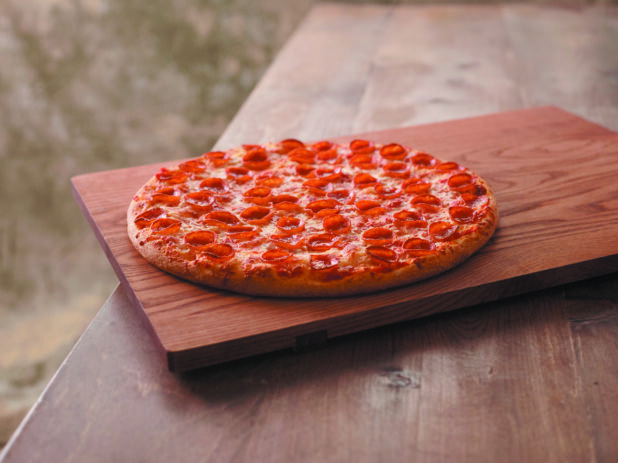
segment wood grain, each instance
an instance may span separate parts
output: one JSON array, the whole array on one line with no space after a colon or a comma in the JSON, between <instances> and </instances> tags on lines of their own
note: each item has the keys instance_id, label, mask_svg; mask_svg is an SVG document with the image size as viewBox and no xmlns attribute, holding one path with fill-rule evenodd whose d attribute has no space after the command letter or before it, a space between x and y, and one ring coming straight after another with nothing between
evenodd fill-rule
<instances>
[{"instance_id":1,"label":"wood grain","mask_svg":"<svg viewBox=\"0 0 618 463\"><path fill-rule=\"evenodd\" d=\"M216 144L218 148L240 145L250 138L260 143L290 136L312 139L429 123L535 106L555 105L594 122L618 130L616 78L617 73L618 15L615 8L564 8L519 4L485 5L400 5L390 6L358 5L347 7L345 15L341 15L341 5L326 3L312 10L299 29L277 56L276 64L270 68Z\"/></svg>"},{"instance_id":2,"label":"wood grain","mask_svg":"<svg viewBox=\"0 0 618 463\"><path fill-rule=\"evenodd\" d=\"M570 285L331 340L328 348L302 354L278 352L179 374L168 373L141 320L121 288L114 293L88 329L34 411L35 419L28 420L3 461L93 462L122 461L238 462L243 461L356 461L551 462L612 462L616 454L616 371L611 350L597 351L602 344L611 348L618 336L617 306L601 330L590 323L585 330L574 330L582 345L571 345L571 326L565 317L574 301L563 296L578 288ZM582 306L595 301L580 296L577 303ZM617 274L606 278L617 288Z\"/></svg>"},{"instance_id":3,"label":"wood grain","mask_svg":"<svg viewBox=\"0 0 618 463\"><path fill-rule=\"evenodd\" d=\"M145 315L166 355L170 369L179 371L255 354L294 346L299 336L325 331L330 338L381 325L463 307L618 270L618 243L610 239L618 233L618 218L613 212L618 202L611 172L617 169L618 135L556 108L547 107L421 126L380 131L361 135L383 142L395 140L430 152L470 167L488 180L497 197L501 216L499 228L491 242L463 265L436 278L394 290L351 298L299 300L256 298L207 289L180 280L157 270L141 259L129 243L126 234L124 215L131 196L158 167L151 166L85 175L72 179L77 198L88 217L120 278L127 286L130 296Z\"/></svg>"},{"instance_id":4,"label":"wood grain","mask_svg":"<svg viewBox=\"0 0 618 463\"><path fill-rule=\"evenodd\" d=\"M618 442L615 431L617 413L612 409L618 401L618 370L610 360L618 350L618 280L615 275L600 278L584 283L574 284L566 289L566 310L572 333L572 346L576 361L576 375L572 381L579 386L587 406L586 415L589 421L590 431L594 436L593 447L597 461L613 461L618 453Z\"/></svg>"}]
</instances>

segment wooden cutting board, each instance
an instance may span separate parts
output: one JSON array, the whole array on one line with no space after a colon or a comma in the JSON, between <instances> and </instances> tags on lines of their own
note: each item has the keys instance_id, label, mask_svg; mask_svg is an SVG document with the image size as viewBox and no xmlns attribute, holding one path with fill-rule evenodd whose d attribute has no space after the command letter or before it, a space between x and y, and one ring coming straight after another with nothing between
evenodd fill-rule
<instances>
[{"instance_id":1,"label":"wooden cutting board","mask_svg":"<svg viewBox=\"0 0 618 463\"><path fill-rule=\"evenodd\" d=\"M333 299L279 299L244 296L194 285L162 272L143 260L133 248L126 235L126 208L137 189L165 163L76 176L72 181L76 198L137 310L143 315L165 357L170 371L181 371L290 347L302 349L325 343L327 339L383 325L473 305L573 281L618 271L618 134L554 107L543 107L440 123L337 138L339 142L362 136L380 142L397 141L469 167L488 180L496 195L500 213L499 227L491 241L479 252L459 267L429 280L397 289L356 297Z\"/></svg>"}]
</instances>

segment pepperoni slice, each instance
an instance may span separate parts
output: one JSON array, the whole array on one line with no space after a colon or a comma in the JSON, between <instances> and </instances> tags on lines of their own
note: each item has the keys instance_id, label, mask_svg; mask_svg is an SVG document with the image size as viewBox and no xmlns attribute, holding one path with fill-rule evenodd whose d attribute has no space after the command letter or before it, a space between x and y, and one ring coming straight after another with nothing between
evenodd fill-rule
<instances>
[{"instance_id":1,"label":"pepperoni slice","mask_svg":"<svg viewBox=\"0 0 618 463\"><path fill-rule=\"evenodd\" d=\"M203 180L200 184L200 188L203 189L208 190L216 194L220 194L224 193L228 191L228 187L226 183L223 179L216 177L211 177Z\"/></svg>"},{"instance_id":2,"label":"pepperoni slice","mask_svg":"<svg viewBox=\"0 0 618 463\"><path fill-rule=\"evenodd\" d=\"M377 179L371 175L366 173L361 173L355 176L353 181L356 187L363 188L371 186L376 184L377 183Z\"/></svg>"},{"instance_id":3,"label":"pepperoni slice","mask_svg":"<svg viewBox=\"0 0 618 463\"><path fill-rule=\"evenodd\" d=\"M396 178L406 178L410 176L410 169L408 164L401 162L391 162L384 165L383 167L385 175Z\"/></svg>"},{"instance_id":4,"label":"pepperoni slice","mask_svg":"<svg viewBox=\"0 0 618 463\"><path fill-rule=\"evenodd\" d=\"M312 179L308 180L303 183L303 186L307 188L316 189L320 190L325 191L329 189L330 183L327 181L323 179L315 178L317 179Z\"/></svg>"},{"instance_id":5,"label":"pepperoni slice","mask_svg":"<svg viewBox=\"0 0 618 463\"><path fill-rule=\"evenodd\" d=\"M299 205L289 201L284 201L274 204L274 208L279 211L289 213L300 213L304 211L304 209Z\"/></svg>"},{"instance_id":6,"label":"pepperoni slice","mask_svg":"<svg viewBox=\"0 0 618 463\"><path fill-rule=\"evenodd\" d=\"M284 182L284 178L280 177L273 176L269 176L264 178L256 179L256 185L269 187L270 188L275 188L281 186Z\"/></svg>"},{"instance_id":7,"label":"pepperoni slice","mask_svg":"<svg viewBox=\"0 0 618 463\"><path fill-rule=\"evenodd\" d=\"M465 206L453 206L449 208L449 213L452 219L456 222L461 224L465 224L474 222L475 218L475 212L472 208Z\"/></svg>"},{"instance_id":8,"label":"pepperoni slice","mask_svg":"<svg viewBox=\"0 0 618 463\"><path fill-rule=\"evenodd\" d=\"M169 189L164 189L154 193L151 198L152 204L163 204L171 207L176 206L180 203L180 197L175 195L174 194L173 190Z\"/></svg>"},{"instance_id":9,"label":"pepperoni slice","mask_svg":"<svg viewBox=\"0 0 618 463\"><path fill-rule=\"evenodd\" d=\"M460 173L449 177L448 182L448 186L452 189L458 191L466 188L472 185L473 179L471 175L467 173Z\"/></svg>"},{"instance_id":10,"label":"pepperoni slice","mask_svg":"<svg viewBox=\"0 0 618 463\"><path fill-rule=\"evenodd\" d=\"M465 194L469 195L480 196L485 195L487 191L485 187L481 185L475 183L473 178L470 174L462 173L451 176L448 181L448 184L451 189L458 192L463 195Z\"/></svg>"},{"instance_id":11,"label":"pepperoni slice","mask_svg":"<svg viewBox=\"0 0 618 463\"><path fill-rule=\"evenodd\" d=\"M316 143L312 145L312 147L315 151L319 152L323 152L331 149L333 145L333 143L329 141L325 140Z\"/></svg>"},{"instance_id":12,"label":"pepperoni slice","mask_svg":"<svg viewBox=\"0 0 618 463\"><path fill-rule=\"evenodd\" d=\"M419 195L413 198L412 203L413 204L425 204L429 205L438 206L442 203L441 202L439 198L433 195L429 194L424 194L426 195Z\"/></svg>"},{"instance_id":13,"label":"pepperoni slice","mask_svg":"<svg viewBox=\"0 0 618 463\"><path fill-rule=\"evenodd\" d=\"M225 211L214 211L209 213L204 217L208 220L219 222L226 225L235 225L239 223L240 219L233 214L229 212Z\"/></svg>"},{"instance_id":14,"label":"pepperoni slice","mask_svg":"<svg viewBox=\"0 0 618 463\"><path fill-rule=\"evenodd\" d=\"M366 230L362 234L363 240L370 244L383 246L388 244L392 242L394 235L393 231L383 227L377 227Z\"/></svg>"},{"instance_id":15,"label":"pepperoni slice","mask_svg":"<svg viewBox=\"0 0 618 463\"><path fill-rule=\"evenodd\" d=\"M270 167L271 163L269 159L264 161L253 161L243 162L243 166L253 171L261 171L266 169Z\"/></svg>"},{"instance_id":16,"label":"pepperoni slice","mask_svg":"<svg viewBox=\"0 0 618 463\"><path fill-rule=\"evenodd\" d=\"M234 248L227 244L217 243L213 243L200 248L203 253L210 258L217 260L227 260L231 258L235 253Z\"/></svg>"},{"instance_id":17,"label":"pepperoni slice","mask_svg":"<svg viewBox=\"0 0 618 463\"><path fill-rule=\"evenodd\" d=\"M179 169L185 172L192 173L201 173L205 171L206 165L201 160L196 159L192 160L186 161L179 164Z\"/></svg>"},{"instance_id":18,"label":"pepperoni slice","mask_svg":"<svg viewBox=\"0 0 618 463\"><path fill-rule=\"evenodd\" d=\"M213 206L214 202L214 196L210 192L206 191L198 191L196 192L192 192L185 195L184 198L185 203L189 205L192 209L198 212L207 212L211 210Z\"/></svg>"},{"instance_id":19,"label":"pepperoni slice","mask_svg":"<svg viewBox=\"0 0 618 463\"><path fill-rule=\"evenodd\" d=\"M310 265L312 269L317 270L326 270L334 267L339 264L339 260L336 256L328 254L315 254L310 256Z\"/></svg>"},{"instance_id":20,"label":"pepperoni slice","mask_svg":"<svg viewBox=\"0 0 618 463\"><path fill-rule=\"evenodd\" d=\"M340 234L345 233L350 230L351 224L348 218L338 214L332 214L324 217L323 222L323 227L325 231L331 233Z\"/></svg>"},{"instance_id":21,"label":"pepperoni slice","mask_svg":"<svg viewBox=\"0 0 618 463\"><path fill-rule=\"evenodd\" d=\"M403 243L402 247L407 250L430 250L434 249L433 243L428 240L420 238L410 238Z\"/></svg>"},{"instance_id":22,"label":"pepperoni slice","mask_svg":"<svg viewBox=\"0 0 618 463\"><path fill-rule=\"evenodd\" d=\"M251 172L245 167L230 167L226 169L227 178L237 183L242 184L248 182L251 178Z\"/></svg>"},{"instance_id":23,"label":"pepperoni slice","mask_svg":"<svg viewBox=\"0 0 618 463\"><path fill-rule=\"evenodd\" d=\"M337 189L327 193L328 197L339 201L343 203L353 202L355 196L353 191L346 189Z\"/></svg>"},{"instance_id":24,"label":"pepperoni slice","mask_svg":"<svg viewBox=\"0 0 618 463\"><path fill-rule=\"evenodd\" d=\"M420 195L425 194L429 192L431 188L430 184L425 182L421 182L419 183L413 184L406 186L404 191L408 194L415 194Z\"/></svg>"},{"instance_id":25,"label":"pepperoni slice","mask_svg":"<svg viewBox=\"0 0 618 463\"><path fill-rule=\"evenodd\" d=\"M483 194L477 196L476 194L468 193L462 193L461 197L467 205L477 207L481 207L487 204L489 200L488 197Z\"/></svg>"},{"instance_id":26,"label":"pepperoni slice","mask_svg":"<svg viewBox=\"0 0 618 463\"><path fill-rule=\"evenodd\" d=\"M314 198L321 198L325 196L326 196L326 191L320 189L309 187L305 187L305 190L306 196Z\"/></svg>"},{"instance_id":27,"label":"pepperoni slice","mask_svg":"<svg viewBox=\"0 0 618 463\"><path fill-rule=\"evenodd\" d=\"M423 152L419 152L412 157L412 161L415 166L420 167L433 167L438 161L432 156L428 154Z\"/></svg>"},{"instance_id":28,"label":"pepperoni slice","mask_svg":"<svg viewBox=\"0 0 618 463\"><path fill-rule=\"evenodd\" d=\"M410 194L424 194L429 192L431 185L423 180L415 177L405 181L402 185L402 188L405 193Z\"/></svg>"},{"instance_id":29,"label":"pepperoni slice","mask_svg":"<svg viewBox=\"0 0 618 463\"><path fill-rule=\"evenodd\" d=\"M401 192L394 187L388 187L382 184L377 184L374 188L375 192L381 197L385 199L390 199L395 198L401 195Z\"/></svg>"},{"instance_id":30,"label":"pepperoni slice","mask_svg":"<svg viewBox=\"0 0 618 463\"><path fill-rule=\"evenodd\" d=\"M331 215L338 214L340 210L336 209L327 208L323 209L322 209L315 214L315 217L318 218L327 217L325 216Z\"/></svg>"},{"instance_id":31,"label":"pepperoni slice","mask_svg":"<svg viewBox=\"0 0 618 463\"><path fill-rule=\"evenodd\" d=\"M304 148L305 144L297 139L289 138L283 140L279 142L279 149L276 151L281 154L286 154L294 149L299 148Z\"/></svg>"},{"instance_id":32,"label":"pepperoni slice","mask_svg":"<svg viewBox=\"0 0 618 463\"><path fill-rule=\"evenodd\" d=\"M429 194L424 194L413 197L411 204L425 212L430 213L437 213L440 209L441 202L439 198L433 195Z\"/></svg>"},{"instance_id":33,"label":"pepperoni slice","mask_svg":"<svg viewBox=\"0 0 618 463\"><path fill-rule=\"evenodd\" d=\"M428 240L420 238L410 238L404 242L402 246L405 251L406 256L411 257L420 257L428 255L434 253L434 247L433 243Z\"/></svg>"},{"instance_id":34,"label":"pepperoni slice","mask_svg":"<svg viewBox=\"0 0 618 463\"><path fill-rule=\"evenodd\" d=\"M308 164L300 164L296 166L296 173L301 176L306 177L310 175L315 169L315 167Z\"/></svg>"},{"instance_id":35,"label":"pepperoni slice","mask_svg":"<svg viewBox=\"0 0 618 463\"><path fill-rule=\"evenodd\" d=\"M386 159L393 160L399 160L404 159L407 154L407 150L401 145L396 143L392 143L384 146L380 149L380 155Z\"/></svg>"},{"instance_id":36,"label":"pepperoni slice","mask_svg":"<svg viewBox=\"0 0 618 463\"><path fill-rule=\"evenodd\" d=\"M291 194L282 194L271 197L271 203L276 204L284 202L296 203L300 200L299 199L298 197Z\"/></svg>"},{"instance_id":37,"label":"pepperoni slice","mask_svg":"<svg viewBox=\"0 0 618 463\"><path fill-rule=\"evenodd\" d=\"M243 166L253 171L259 171L267 169L271 164L266 151L264 148L257 146L249 145L245 155L242 157Z\"/></svg>"},{"instance_id":38,"label":"pepperoni slice","mask_svg":"<svg viewBox=\"0 0 618 463\"><path fill-rule=\"evenodd\" d=\"M270 208L261 206L250 206L242 211L239 216L251 223L256 223L263 224L267 222L270 218L269 216L271 212Z\"/></svg>"},{"instance_id":39,"label":"pepperoni slice","mask_svg":"<svg viewBox=\"0 0 618 463\"><path fill-rule=\"evenodd\" d=\"M309 150L305 148L296 148L287 154L289 159L300 164L313 164L315 161L315 152Z\"/></svg>"},{"instance_id":40,"label":"pepperoni slice","mask_svg":"<svg viewBox=\"0 0 618 463\"><path fill-rule=\"evenodd\" d=\"M365 154L372 153L376 150L374 146L369 140L355 139L350 142L349 146L351 150L355 153Z\"/></svg>"},{"instance_id":41,"label":"pepperoni slice","mask_svg":"<svg viewBox=\"0 0 618 463\"><path fill-rule=\"evenodd\" d=\"M328 233L319 234L311 235L307 240L307 245L309 250L319 252L323 252L328 250L338 245L339 239L336 234Z\"/></svg>"},{"instance_id":42,"label":"pepperoni slice","mask_svg":"<svg viewBox=\"0 0 618 463\"><path fill-rule=\"evenodd\" d=\"M175 187L164 187L155 191L155 193L158 193L166 195L173 195L177 192L176 191Z\"/></svg>"},{"instance_id":43,"label":"pepperoni slice","mask_svg":"<svg viewBox=\"0 0 618 463\"><path fill-rule=\"evenodd\" d=\"M395 262L397 260L397 256L396 252L391 249L381 246L368 246L366 249L367 254L368 254L372 257L384 262L391 263Z\"/></svg>"},{"instance_id":44,"label":"pepperoni slice","mask_svg":"<svg viewBox=\"0 0 618 463\"><path fill-rule=\"evenodd\" d=\"M185 235L184 239L186 243L192 246L198 247L207 245L213 243L216 238L215 232L209 231L201 230L203 231L197 231L191 232Z\"/></svg>"},{"instance_id":45,"label":"pepperoni slice","mask_svg":"<svg viewBox=\"0 0 618 463\"><path fill-rule=\"evenodd\" d=\"M254 226L246 225L234 225L227 228L228 236L235 242L244 242L252 240L257 236L258 236L260 231L258 227Z\"/></svg>"},{"instance_id":46,"label":"pepperoni slice","mask_svg":"<svg viewBox=\"0 0 618 463\"><path fill-rule=\"evenodd\" d=\"M419 212L415 211L404 210L404 211L395 212L394 216L396 223L403 226L407 228L426 228L428 224L423 218Z\"/></svg>"},{"instance_id":47,"label":"pepperoni slice","mask_svg":"<svg viewBox=\"0 0 618 463\"><path fill-rule=\"evenodd\" d=\"M272 243L278 246L288 250L293 251L301 249L304 245L305 241L303 237L298 235L288 234L281 234L279 235L271 235L270 239Z\"/></svg>"},{"instance_id":48,"label":"pepperoni slice","mask_svg":"<svg viewBox=\"0 0 618 463\"><path fill-rule=\"evenodd\" d=\"M278 229L287 234L294 234L302 232L304 230L305 226L304 222L300 219L296 217L282 217L277 221L276 225Z\"/></svg>"},{"instance_id":49,"label":"pepperoni slice","mask_svg":"<svg viewBox=\"0 0 618 463\"><path fill-rule=\"evenodd\" d=\"M459 226L446 222L441 221L432 223L429 227L429 231L433 238L439 241L448 241L453 239L458 236L458 230Z\"/></svg>"},{"instance_id":50,"label":"pepperoni slice","mask_svg":"<svg viewBox=\"0 0 618 463\"><path fill-rule=\"evenodd\" d=\"M377 166L373 159L373 156L370 154L354 154L349 160L349 164L354 166L360 169L366 170L370 170L376 168Z\"/></svg>"},{"instance_id":51,"label":"pepperoni slice","mask_svg":"<svg viewBox=\"0 0 618 463\"><path fill-rule=\"evenodd\" d=\"M186 173L180 170L170 170L163 168L160 172L155 175L156 179L162 182L169 184L179 184L183 183L187 180L188 176Z\"/></svg>"},{"instance_id":52,"label":"pepperoni slice","mask_svg":"<svg viewBox=\"0 0 618 463\"><path fill-rule=\"evenodd\" d=\"M379 215L385 212L385 207L380 207L381 203L377 201L373 200L359 200L355 204L360 213L367 215Z\"/></svg>"},{"instance_id":53,"label":"pepperoni slice","mask_svg":"<svg viewBox=\"0 0 618 463\"><path fill-rule=\"evenodd\" d=\"M259 204L268 204L270 200L271 188L264 186L259 186L250 189L244 192L243 195L246 200Z\"/></svg>"},{"instance_id":54,"label":"pepperoni slice","mask_svg":"<svg viewBox=\"0 0 618 463\"><path fill-rule=\"evenodd\" d=\"M482 196L487 194L487 190L485 186L477 184L475 184L472 192L470 192L470 194L474 194L478 196Z\"/></svg>"},{"instance_id":55,"label":"pepperoni slice","mask_svg":"<svg viewBox=\"0 0 618 463\"><path fill-rule=\"evenodd\" d=\"M330 150L323 151L319 151L316 156L316 157L318 161L333 164L337 164L339 158L338 153L336 149L328 149Z\"/></svg>"},{"instance_id":56,"label":"pepperoni slice","mask_svg":"<svg viewBox=\"0 0 618 463\"><path fill-rule=\"evenodd\" d=\"M158 218L151 223L150 228L153 232L166 235L173 234L179 231L181 227L181 222L178 220L170 218Z\"/></svg>"},{"instance_id":57,"label":"pepperoni slice","mask_svg":"<svg viewBox=\"0 0 618 463\"><path fill-rule=\"evenodd\" d=\"M138 229L142 229L147 227L151 225L154 220L164 215L165 214L165 210L161 208L154 208L145 211L138 215L134 220L134 222Z\"/></svg>"},{"instance_id":58,"label":"pepperoni slice","mask_svg":"<svg viewBox=\"0 0 618 463\"><path fill-rule=\"evenodd\" d=\"M268 263L275 262L282 262L288 259L293 256L288 252L283 250L277 249L275 250L269 250L265 252L261 255L261 259Z\"/></svg>"},{"instance_id":59,"label":"pepperoni slice","mask_svg":"<svg viewBox=\"0 0 618 463\"><path fill-rule=\"evenodd\" d=\"M323 178L331 183L342 183L350 181L351 179L350 175L347 174L339 170L331 175L324 177Z\"/></svg>"},{"instance_id":60,"label":"pepperoni slice","mask_svg":"<svg viewBox=\"0 0 618 463\"><path fill-rule=\"evenodd\" d=\"M324 209L334 209L341 204L337 200L330 198L332 199L325 199L314 201L306 205L305 207L315 213L317 213Z\"/></svg>"},{"instance_id":61,"label":"pepperoni slice","mask_svg":"<svg viewBox=\"0 0 618 463\"><path fill-rule=\"evenodd\" d=\"M203 154L202 157L209 160L215 167L220 167L226 164L228 159L227 153L220 151L212 151Z\"/></svg>"},{"instance_id":62,"label":"pepperoni slice","mask_svg":"<svg viewBox=\"0 0 618 463\"><path fill-rule=\"evenodd\" d=\"M332 167L323 167L315 169L315 174L317 178L329 182L334 182L342 180L345 176L342 173L339 167L334 168Z\"/></svg>"},{"instance_id":63,"label":"pepperoni slice","mask_svg":"<svg viewBox=\"0 0 618 463\"><path fill-rule=\"evenodd\" d=\"M459 165L455 162L442 162L436 166L436 170L443 171L450 171L459 169Z\"/></svg>"}]
</instances>

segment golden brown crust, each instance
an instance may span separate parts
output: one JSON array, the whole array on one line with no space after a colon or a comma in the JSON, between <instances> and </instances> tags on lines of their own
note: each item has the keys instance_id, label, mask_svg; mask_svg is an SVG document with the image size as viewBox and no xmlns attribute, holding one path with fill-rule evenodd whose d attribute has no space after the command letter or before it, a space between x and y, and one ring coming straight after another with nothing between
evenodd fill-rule
<instances>
[{"instance_id":1,"label":"golden brown crust","mask_svg":"<svg viewBox=\"0 0 618 463\"><path fill-rule=\"evenodd\" d=\"M306 249L292 253L292 257L282 262L268 263L255 257L273 247L269 237L256 244L244 248L242 243L232 243L221 229L203 220L204 213L199 214L199 221L192 215L188 221L191 227L185 228L182 210L185 199L180 205L172 204L175 214L156 215L153 210L166 209L167 205L152 200L153 194L162 184L154 177L139 190L127 210L128 235L133 245L145 259L160 269L188 280L216 288L252 295L282 297L337 297L373 292L408 284L436 275L460 264L486 244L497 228L498 214L494 195L485 181L464 168L458 167L455 172L473 176L475 192L473 196L475 218L473 223L454 224L455 234L437 242L431 252L408 253L402 243L411 236L433 236L427 230L399 232L392 242L397 244L397 258L381 260L369 255L367 248L356 244L339 244L338 253L347 255L338 265L317 269L311 265L311 255L320 254ZM232 258L225 255L219 257L195 249L204 249L188 246L177 236L186 236L187 231L199 229L214 230L218 233L216 240L236 251ZM176 221L183 222L181 231L152 232L152 222L163 216L172 223L171 231ZM442 203L464 205L462 194L450 192L441 186ZM238 217L238 208L228 197L222 204L221 210L233 209ZM359 225L361 231L386 222L374 218L364 220L372 225ZM444 184L451 174L441 174L432 181ZM138 219L140 214L149 214L146 227ZM443 222L445 212L438 219L430 219L428 229L432 223ZM173 183L174 191L182 190L184 182ZM351 235L346 235L345 240L360 241ZM387 207L380 217L393 213ZM349 208L338 212L350 214ZM426 217L437 217L433 212Z\"/></svg>"}]
</instances>

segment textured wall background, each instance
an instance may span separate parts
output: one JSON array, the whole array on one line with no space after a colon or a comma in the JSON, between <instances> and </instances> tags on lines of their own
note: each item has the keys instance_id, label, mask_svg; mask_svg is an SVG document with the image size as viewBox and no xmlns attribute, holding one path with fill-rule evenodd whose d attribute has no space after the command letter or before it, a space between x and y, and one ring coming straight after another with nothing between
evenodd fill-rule
<instances>
[{"instance_id":1,"label":"textured wall background","mask_svg":"<svg viewBox=\"0 0 618 463\"><path fill-rule=\"evenodd\" d=\"M0 2L0 191L2 202L0 218L0 443L5 442L98 308L118 282L72 196L69 179L76 174L198 155L211 147L258 80L276 52L307 11L311 1L290 2L270 0L260 2L179 0L7 0Z\"/></svg>"}]
</instances>

